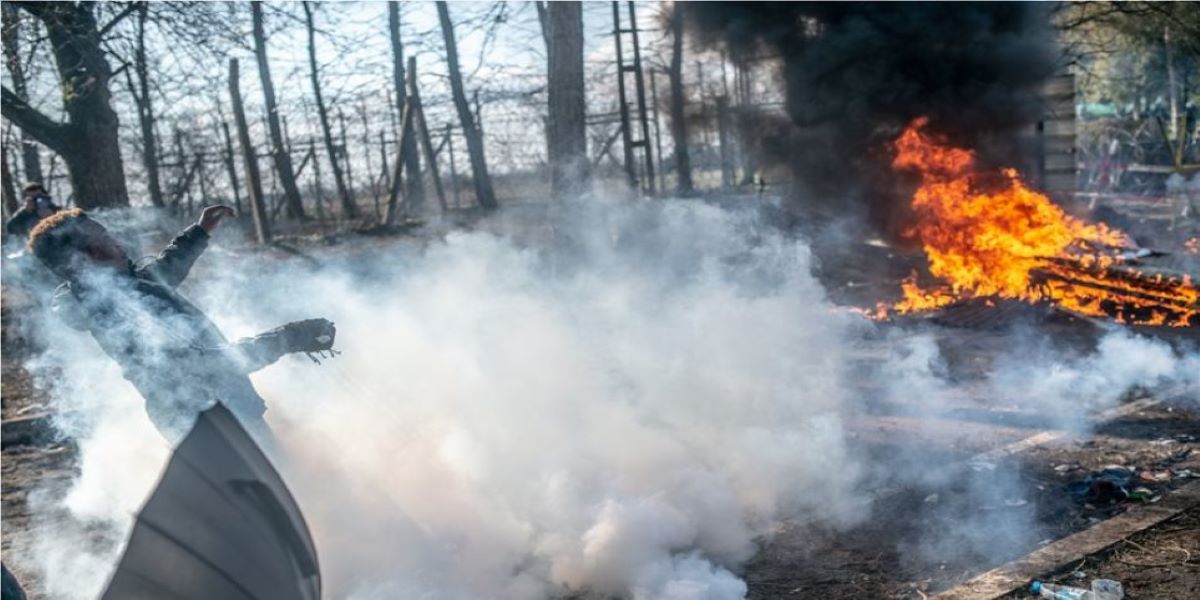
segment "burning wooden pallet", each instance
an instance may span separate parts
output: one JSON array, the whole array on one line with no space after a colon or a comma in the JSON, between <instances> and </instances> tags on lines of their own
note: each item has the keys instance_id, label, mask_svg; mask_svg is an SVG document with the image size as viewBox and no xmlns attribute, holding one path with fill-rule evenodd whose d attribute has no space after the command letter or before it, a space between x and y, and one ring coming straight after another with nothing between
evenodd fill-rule
<instances>
[{"instance_id":1,"label":"burning wooden pallet","mask_svg":"<svg viewBox=\"0 0 1200 600\"><path fill-rule=\"evenodd\" d=\"M932 287L919 284L915 275L902 283L903 300L878 306L874 316L884 318L894 315L947 310L966 301L984 299L983 306L1002 300L1049 305L1076 315L1107 318L1131 325L1200 328L1200 294L1191 275L1146 267L1146 261L1156 254L1138 249L1127 235L1102 223L1089 223L1065 213L1046 196L1027 187L1015 170L1005 169L999 173L979 171L972 151L954 147L926 130L927 121L918 118L894 143L894 168L918 173L921 183L911 200L917 221L910 231L922 241L930 273L938 280Z\"/></svg>"},{"instance_id":2,"label":"burning wooden pallet","mask_svg":"<svg viewBox=\"0 0 1200 600\"><path fill-rule=\"evenodd\" d=\"M1031 271L1032 284L1048 288L1047 296L1055 297L1054 289L1071 288L1070 297L1082 306L1063 305L1065 309L1092 316L1104 315L1124 323L1153 326L1200 327L1200 292L1190 275L1159 270L1148 270L1143 265L1123 263L1102 265L1094 263L1090 265L1067 259L1048 259L1046 265Z\"/></svg>"}]
</instances>

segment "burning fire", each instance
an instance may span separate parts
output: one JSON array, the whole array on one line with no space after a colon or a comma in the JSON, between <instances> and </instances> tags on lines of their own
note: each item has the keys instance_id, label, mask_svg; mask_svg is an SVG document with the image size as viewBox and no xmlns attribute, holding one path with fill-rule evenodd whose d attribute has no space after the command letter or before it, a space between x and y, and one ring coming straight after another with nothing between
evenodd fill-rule
<instances>
[{"instance_id":1,"label":"burning fire","mask_svg":"<svg viewBox=\"0 0 1200 600\"><path fill-rule=\"evenodd\" d=\"M992 297L1050 303L1081 315L1110 317L1125 323L1179 326L1200 325L1200 293L1188 277L1147 276L1129 267L1134 262L1125 258L1134 247L1127 235L1104 224L1091 224L1068 215L1044 195L1026 187L1014 169L1002 169L998 174L975 171L973 151L949 146L926 131L927 118L916 119L894 142L893 168L918 172L921 182L911 201L919 220L909 233L922 242L929 264L929 272L942 282L933 289L919 285L915 274L902 283L903 299L892 305L880 304L876 311L876 318L935 309L968 298Z\"/></svg>"}]
</instances>

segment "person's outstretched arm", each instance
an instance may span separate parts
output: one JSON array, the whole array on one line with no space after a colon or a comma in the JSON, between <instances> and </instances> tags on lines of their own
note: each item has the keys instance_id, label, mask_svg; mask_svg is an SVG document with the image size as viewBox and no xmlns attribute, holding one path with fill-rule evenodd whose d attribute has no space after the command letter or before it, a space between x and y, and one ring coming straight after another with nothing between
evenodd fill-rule
<instances>
[{"instance_id":1,"label":"person's outstretched arm","mask_svg":"<svg viewBox=\"0 0 1200 600\"><path fill-rule=\"evenodd\" d=\"M233 208L222 205L208 206L203 210L197 223L187 228L173 239L159 255L138 270L148 273L165 285L172 288L176 287L185 279L194 263L206 248L211 234L215 231L223 219L234 214Z\"/></svg>"},{"instance_id":2,"label":"person's outstretched arm","mask_svg":"<svg viewBox=\"0 0 1200 600\"><path fill-rule=\"evenodd\" d=\"M235 360L245 373L250 373L274 363L285 354L297 352L313 353L331 350L336 336L336 329L333 323L325 319L310 319L289 323L255 336L238 340L229 345Z\"/></svg>"}]
</instances>

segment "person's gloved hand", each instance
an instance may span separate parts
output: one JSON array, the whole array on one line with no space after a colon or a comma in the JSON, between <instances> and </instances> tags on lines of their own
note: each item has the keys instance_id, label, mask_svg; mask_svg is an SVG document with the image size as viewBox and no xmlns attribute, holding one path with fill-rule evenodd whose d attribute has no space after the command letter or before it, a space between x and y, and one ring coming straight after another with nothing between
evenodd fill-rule
<instances>
[{"instance_id":1,"label":"person's gloved hand","mask_svg":"<svg viewBox=\"0 0 1200 600\"><path fill-rule=\"evenodd\" d=\"M236 213L233 208L225 205L214 205L203 208L197 223L207 233L211 235L224 219L234 216Z\"/></svg>"},{"instance_id":2,"label":"person's gloved hand","mask_svg":"<svg viewBox=\"0 0 1200 600\"><path fill-rule=\"evenodd\" d=\"M333 322L322 318L317 318L287 323L281 327L286 346L289 352L321 352L331 350L336 336L336 329Z\"/></svg>"}]
</instances>

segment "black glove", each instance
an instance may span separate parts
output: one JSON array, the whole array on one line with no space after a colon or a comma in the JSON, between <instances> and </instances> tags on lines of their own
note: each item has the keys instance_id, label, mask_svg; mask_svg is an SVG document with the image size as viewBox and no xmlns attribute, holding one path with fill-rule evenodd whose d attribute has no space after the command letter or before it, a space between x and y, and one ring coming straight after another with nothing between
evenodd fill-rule
<instances>
[{"instance_id":1,"label":"black glove","mask_svg":"<svg viewBox=\"0 0 1200 600\"><path fill-rule=\"evenodd\" d=\"M288 323L279 328L284 338L286 348L288 352L321 352L331 350L336 336L336 329L333 322L326 319L317 318Z\"/></svg>"}]
</instances>

